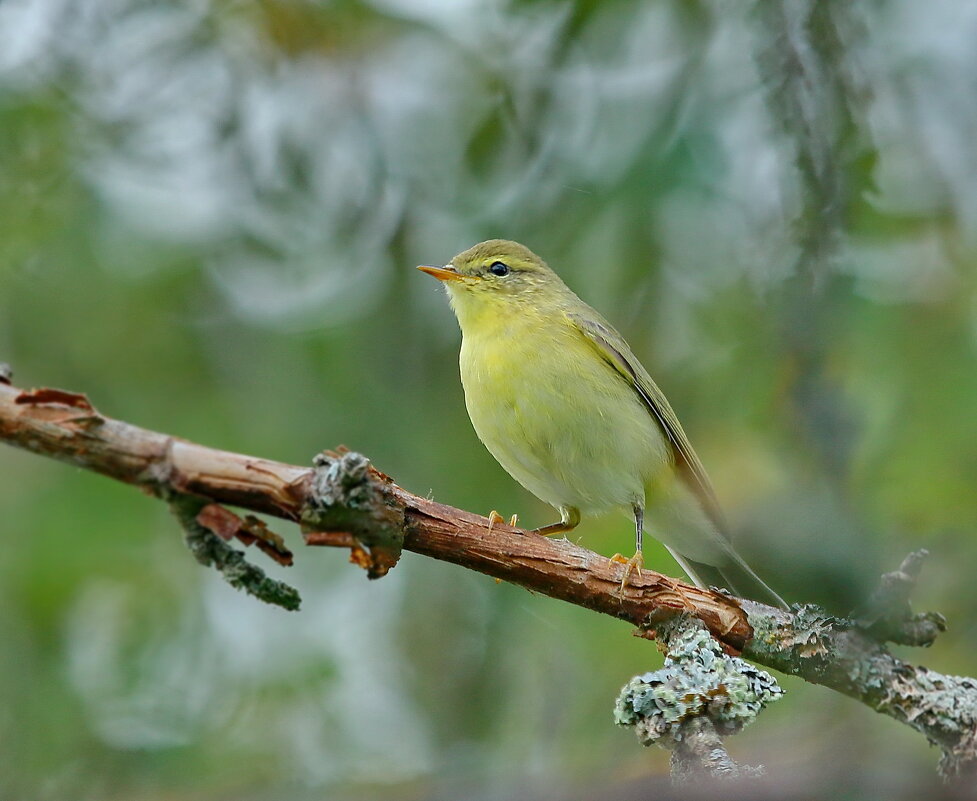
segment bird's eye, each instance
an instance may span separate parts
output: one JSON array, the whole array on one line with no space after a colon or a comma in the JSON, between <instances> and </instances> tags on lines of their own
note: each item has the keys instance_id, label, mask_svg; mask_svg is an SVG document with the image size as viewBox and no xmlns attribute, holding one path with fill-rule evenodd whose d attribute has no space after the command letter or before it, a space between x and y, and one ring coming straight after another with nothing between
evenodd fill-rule
<instances>
[{"instance_id":1,"label":"bird's eye","mask_svg":"<svg viewBox=\"0 0 977 801\"><path fill-rule=\"evenodd\" d=\"M489 270L491 273L497 276L506 276L510 271L509 266L499 260L490 265Z\"/></svg>"}]
</instances>

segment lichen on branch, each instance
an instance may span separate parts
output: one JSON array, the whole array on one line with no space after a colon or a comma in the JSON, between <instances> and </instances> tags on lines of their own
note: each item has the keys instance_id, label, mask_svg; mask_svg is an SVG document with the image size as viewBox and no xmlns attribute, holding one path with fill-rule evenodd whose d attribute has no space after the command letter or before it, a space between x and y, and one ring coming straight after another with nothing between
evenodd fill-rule
<instances>
[{"instance_id":1,"label":"lichen on branch","mask_svg":"<svg viewBox=\"0 0 977 801\"><path fill-rule=\"evenodd\" d=\"M678 614L696 617L713 638L708 650L736 655L841 692L918 731L943 750L941 772L946 776L973 776L977 769L977 680L943 674L899 660L881 642L901 629L926 624L929 641L941 629L939 616L914 615L903 601L906 581L898 578L897 609L875 614L886 625L832 616L813 606L796 607L789 612L701 588L647 569L621 586L623 566L565 539L550 539L500 523L490 529L488 519L409 493L371 466L364 457L349 453L325 454L310 468L214 449L112 419L98 412L84 396L59 390L24 391L0 379L0 441L129 483L169 503L178 496L191 499L181 519L201 559L218 565L234 582L263 587L287 605L298 602L297 595L244 567L235 551L197 517L207 504L234 506L304 524L307 543L371 549L359 563L376 568L376 556L385 546L395 564L401 536L404 550L450 562L631 623L644 637L662 636ZM696 716L683 729L683 749L708 747L719 734L711 717ZM219 531L259 536L274 553L280 545L244 519L240 524L210 519ZM746 688L760 681L760 672L748 665ZM729 711L741 707L728 698ZM911 577L915 562L902 571Z\"/></svg>"},{"instance_id":2,"label":"lichen on branch","mask_svg":"<svg viewBox=\"0 0 977 801\"><path fill-rule=\"evenodd\" d=\"M774 676L742 659L729 655L693 616L681 615L658 629L658 638L667 650L665 661L660 669L632 678L621 691L614 708L614 720L619 725L632 727L639 740L647 746L656 744L673 751L673 771L688 779L698 775L729 776L756 775L759 770L739 765L728 757L721 737L737 733L754 720L765 706L782 698L784 693ZM709 748L699 748L707 741Z\"/></svg>"},{"instance_id":3,"label":"lichen on branch","mask_svg":"<svg viewBox=\"0 0 977 801\"><path fill-rule=\"evenodd\" d=\"M200 512L207 505L199 499L184 495L177 495L170 500L170 506L184 531L185 543L198 563L206 567L214 567L232 587L243 590L261 601L292 611L297 611L301 604L301 597L296 589L285 583L268 577L262 569L246 560L244 553L233 548L210 528L200 521Z\"/></svg>"},{"instance_id":4,"label":"lichen on branch","mask_svg":"<svg viewBox=\"0 0 977 801\"><path fill-rule=\"evenodd\" d=\"M667 652L663 668L632 678L622 690L614 709L615 723L634 727L638 738L646 745L673 739L680 731L683 724L693 717L708 717L720 735L734 734L753 721L763 708L784 695L774 676L742 659L728 655L696 618L682 615L658 631L658 637L666 643Z\"/></svg>"}]
</instances>

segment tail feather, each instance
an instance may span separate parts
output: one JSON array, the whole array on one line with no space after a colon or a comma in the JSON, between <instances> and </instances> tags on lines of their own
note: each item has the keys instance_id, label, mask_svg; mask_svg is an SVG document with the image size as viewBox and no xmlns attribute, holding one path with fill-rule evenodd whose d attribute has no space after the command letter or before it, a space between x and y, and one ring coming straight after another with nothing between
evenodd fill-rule
<instances>
[{"instance_id":1,"label":"tail feather","mask_svg":"<svg viewBox=\"0 0 977 801\"><path fill-rule=\"evenodd\" d=\"M740 597L752 599L786 609L786 602L758 576L735 551L728 535L709 517L696 496L681 483L670 486L670 494L665 498L658 498L649 508L649 529L658 540L664 544L695 584L701 587L715 586L727 589Z\"/></svg>"},{"instance_id":2,"label":"tail feather","mask_svg":"<svg viewBox=\"0 0 977 801\"><path fill-rule=\"evenodd\" d=\"M666 546L669 551L696 586L703 588L714 587L725 588L737 596L769 604L785 610L789 607L786 602L749 567L744 560L729 548L730 561L719 567L689 559L676 552L673 548Z\"/></svg>"}]
</instances>

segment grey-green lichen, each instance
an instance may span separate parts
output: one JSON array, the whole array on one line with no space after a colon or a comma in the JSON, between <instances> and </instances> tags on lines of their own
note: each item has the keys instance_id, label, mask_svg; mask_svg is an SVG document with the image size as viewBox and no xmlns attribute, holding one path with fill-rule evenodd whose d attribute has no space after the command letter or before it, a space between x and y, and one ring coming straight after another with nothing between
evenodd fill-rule
<instances>
[{"instance_id":1,"label":"grey-green lichen","mask_svg":"<svg viewBox=\"0 0 977 801\"><path fill-rule=\"evenodd\" d=\"M370 559L366 566L368 578L380 578L398 563L404 543L404 518L402 509L385 502L377 482L372 478L369 459L359 453L346 451L342 453L323 452L314 457L314 467L309 496L301 512L301 523L304 531L343 531L352 535L359 544L369 549Z\"/></svg>"},{"instance_id":2,"label":"grey-green lichen","mask_svg":"<svg viewBox=\"0 0 977 801\"><path fill-rule=\"evenodd\" d=\"M745 655L770 667L828 686L852 696L879 710L885 705L891 689L895 660L883 645L867 636L857 622L842 617L832 616L816 605L795 606L791 616L755 615L750 601L744 605L755 634L744 650Z\"/></svg>"},{"instance_id":3,"label":"grey-green lichen","mask_svg":"<svg viewBox=\"0 0 977 801\"><path fill-rule=\"evenodd\" d=\"M773 668L837 690L923 733L943 750L939 773L948 778L977 775L977 679L947 675L906 663L894 656L882 642L872 638L860 622L829 615L814 605L795 607L790 614L747 601L742 601L755 635L743 650L746 656Z\"/></svg>"},{"instance_id":4,"label":"grey-green lichen","mask_svg":"<svg viewBox=\"0 0 977 801\"><path fill-rule=\"evenodd\" d=\"M183 527L186 545L198 562L205 566L212 566L219 571L225 580L237 589L241 589L262 601L292 611L299 610L301 598L296 589L285 583L268 577L262 569L246 560L244 553L230 546L219 537L197 521L196 517L202 505L199 499L174 493L168 498L171 508Z\"/></svg>"},{"instance_id":5,"label":"grey-green lichen","mask_svg":"<svg viewBox=\"0 0 977 801\"><path fill-rule=\"evenodd\" d=\"M353 452L346 452L338 455L325 452L316 455L313 461L314 469L312 491L308 502L311 508L322 510L335 506L342 506L354 509L368 508L373 501L368 478L370 463L366 456Z\"/></svg>"},{"instance_id":6,"label":"grey-green lichen","mask_svg":"<svg viewBox=\"0 0 977 801\"><path fill-rule=\"evenodd\" d=\"M782 670L791 660L829 660L835 647L834 638L851 627L850 621L830 615L814 604L792 606L791 614L783 613L769 614L769 608L761 605L764 614L748 615L754 605L748 602L745 606L754 635L746 645L745 653L751 657L755 654L760 662Z\"/></svg>"},{"instance_id":7,"label":"grey-green lichen","mask_svg":"<svg viewBox=\"0 0 977 801\"><path fill-rule=\"evenodd\" d=\"M713 637L701 626L687 623L677 628L668 640L668 653L662 668L633 678L621 691L613 710L616 724L633 727L642 744L658 743L671 748L681 738L681 724L695 717L707 716L720 734L735 733L753 720L765 705L780 698L784 692L771 675L744 660L727 655Z\"/></svg>"}]
</instances>

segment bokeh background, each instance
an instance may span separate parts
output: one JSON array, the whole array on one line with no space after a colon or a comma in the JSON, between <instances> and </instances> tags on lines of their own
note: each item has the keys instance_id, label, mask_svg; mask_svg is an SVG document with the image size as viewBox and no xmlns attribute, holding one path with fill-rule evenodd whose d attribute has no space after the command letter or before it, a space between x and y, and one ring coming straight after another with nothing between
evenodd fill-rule
<instances>
[{"instance_id":1,"label":"bokeh background","mask_svg":"<svg viewBox=\"0 0 977 801\"><path fill-rule=\"evenodd\" d=\"M406 488L473 511L517 512L529 526L550 522L554 514L511 481L477 441L466 416L456 366L459 333L439 287L413 265L442 262L478 240L498 236L525 241L618 326L672 399L713 478L743 551L785 596L846 612L912 548L930 548L917 606L946 613L951 629L929 652L906 654L944 672L977 674L977 116L977 7L962 0L820 3L811 0L713 1L295 0L0 0L0 354L21 386L52 385L86 392L105 414L215 446L306 465L316 451L342 443L364 453ZM410 553L387 579L371 583L337 551L301 549L291 571L267 567L303 592L299 614L261 606L194 563L165 507L125 486L12 449L0 449L0 797L7 799L401 799L620 798L667 775L667 753L645 750L610 718L618 688L662 659L623 624ZM764 763L773 777L844 777L850 798L930 780L938 754L905 728L831 692L785 679L788 696L730 744L737 759ZM581 542L606 554L630 547L629 521L610 517L580 527ZM652 550L649 563L677 572L664 550ZM297 531L276 526L298 547Z\"/></svg>"}]
</instances>

